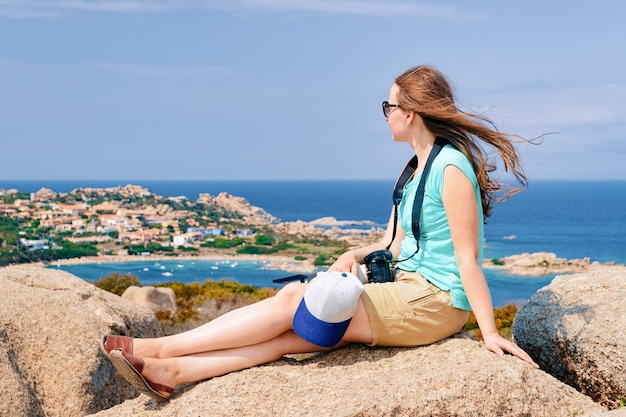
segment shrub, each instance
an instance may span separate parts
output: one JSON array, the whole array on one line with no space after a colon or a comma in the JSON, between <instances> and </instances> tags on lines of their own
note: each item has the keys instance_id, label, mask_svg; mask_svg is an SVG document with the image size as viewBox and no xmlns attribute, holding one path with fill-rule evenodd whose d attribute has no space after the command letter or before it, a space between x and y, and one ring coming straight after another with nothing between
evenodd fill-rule
<instances>
[{"instance_id":1,"label":"shrub","mask_svg":"<svg viewBox=\"0 0 626 417\"><path fill-rule=\"evenodd\" d=\"M256 235L254 244L259 245L263 245L268 246L273 245L275 240L274 237L268 235L262 234Z\"/></svg>"},{"instance_id":2,"label":"shrub","mask_svg":"<svg viewBox=\"0 0 626 417\"><path fill-rule=\"evenodd\" d=\"M244 239L240 238L229 239L221 238L216 238L212 241L207 241L201 244L202 247L212 247L218 249L226 249L234 247L240 245L244 243Z\"/></svg>"},{"instance_id":3,"label":"shrub","mask_svg":"<svg viewBox=\"0 0 626 417\"><path fill-rule=\"evenodd\" d=\"M494 316L497 329L502 336L510 340L511 338L511 329L515 316L520 308L513 304L509 304L501 308L494 308ZM482 339L482 335L475 317L474 313L472 312L463 330L469 333L473 336L479 339Z\"/></svg>"},{"instance_id":4,"label":"shrub","mask_svg":"<svg viewBox=\"0 0 626 417\"><path fill-rule=\"evenodd\" d=\"M182 252L198 252L198 249L194 247L180 246L177 249Z\"/></svg>"},{"instance_id":5,"label":"shrub","mask_svg":"<svg viewBox=\"0 0 626 417\"><path fill-rule=\"evenodd\" d=\"M319 267L324 266L330 266L332 263L332 259L327 255L322 254L318 256L317 257L313 263L314 265Z\"/></svg>"},{"instance_id":6,"label":"shrub","mask_svg":"<svg viewBox=\"0 0 626 417\"><path fill-rule=\"evenodd\" d=\"M190 329L214 319L220 315L237 308L256 302L274 295L278 290L267 288L259 288L230 281L218 281L206 280L203 284L195 283L186 284L175 282L156 285L160 287L170 287L176 295L178 310L174 315L163 313L157 314L157 318L166 334L175 334Z\"/></svg>"},{"instance_id":7,"label":"shrub","mask_svg":"<svg viewBox=\"0 0 626 417\"><path fill-rule=\"evenodd\" d=\"M276 252L275 248L269 247L263 247L251 245L246 245L236 251L236 253L241 254L271 254Z\"/></svg>"},{"instance_id":8,"label":"shrub","mask_svg":"<svg viewBox=\"0 0 626 417\"><path fill-rule=\"evenodd\" d=\"M129 274L122 275L119 273L113 273L109 276L99 280L94 283L95 286L104 290L112 293L121 296L126 289L131 286L141 286L140 280L135 275Z\"/></svg>"}]
</instances>

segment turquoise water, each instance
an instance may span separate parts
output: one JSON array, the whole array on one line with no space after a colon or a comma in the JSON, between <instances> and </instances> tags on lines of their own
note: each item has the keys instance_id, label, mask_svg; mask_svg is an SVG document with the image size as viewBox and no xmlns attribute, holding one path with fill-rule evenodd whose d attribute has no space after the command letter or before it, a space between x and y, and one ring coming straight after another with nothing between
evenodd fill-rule
<instances>
[{"instance_id":1,"label":"turquoise water","mask_svg":"<svg viewBox=\"0 0 626 417\"><path fill-rule=\"evenodd\" d=\"M181 282L185 283L202 282L208 279L215 280L229 280L259 287L280 287L271 280L293 274L292 272L280 270L269 270L263 269L266 263L262 261L236 261L224 259L225 260L206 260L140 261L105 263L82 264L55 266L50 267L67 271L90 282L94 282L116 272L124 274L129 273L137 276L143 285L152 285L167 282Z\"/></svg>"},{"instance_id":2,"label":"turquoise water","mask_svg":"<svg viewBox=\"0 0 626 417\"><path fill-rule=\"evenodd\" d=\"M626 181L531 181L530 188L495 208L485 227L486 248L484 253L485 259L498 258L528 252L552 252L562 258L573 259L589 257L592 261L626 263ZM45 187L57 192L67 192L80 187L110 187L129 184L141 185L156 194L166 196L184 196L195 201L202 192L214 195L225 192L246 198L251 204L258 206L284 221L302 220L307 221L330 216L342 220L370 220L381 226L385 225L391 209L391 196L394 180L278 181L221 181L199 180L190 181L150 180L101 180L97 181L53 180L0 181L0 189L16 188L21 191L33 192ZM62 267L70 272L87 280L94 281L113 272L128 272L137 275L144 285L167 281L193 282L208 279L230 279L257 286L272 286L272 279L292 274L288 271L262 271L262 263L239 262L236 266L216 265L210 262L167 261L158 266L153 262L82 265ZM485 273L496 306L511 301L523 302L538 289L549 283L553 276L539 278L511 276L487 269Z\"/></svg>"},{"instance_id":3,"label":"turquoise water","mask_svg":"<svg viewBox=\"0 0 626 417\"><path fill-rule=\"evenodd\" d=\"M218 280L230 280L259 287L267 287L280 288L283 284L274 284L271 280L294 274L294 272L282 270L263 270L264 262L222 260L218 261L184 260L186 261L141 261L110 263L81 264L51 267L67 271L90 282L94 282L116 272L124 274L129 273L138 277L143 285L151 285L168 282L181 282L185 283L202 282L207 279ZM500 307L509 303L523 304L533 293L550 282L554 276L540 277L522 277L506 275L494 270L485 270L485 275L491 291L494 306Z\"/></svg>"}]
</instances>

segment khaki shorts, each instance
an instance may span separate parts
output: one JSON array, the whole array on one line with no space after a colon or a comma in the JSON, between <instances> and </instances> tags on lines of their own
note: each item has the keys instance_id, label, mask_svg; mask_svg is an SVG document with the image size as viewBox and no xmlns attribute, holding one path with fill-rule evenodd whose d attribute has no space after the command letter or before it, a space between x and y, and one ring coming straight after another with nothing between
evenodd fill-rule
<instances>
[{"instance_id":1,"label":"khaki shorts","mask_svg":"<svg viewBox=\"0 0 626 417\"><path fill-rule=\"evenodd\" d=\"M461 331L469 316L470 312L452 307L451 293L442 290L430 283L417 272L409 272L398 270L395 282L365 284L361 298L370 321L373 337L371 345L388 346L415 346L424 345L436 342Z\"/></svg>"}]
</instances>

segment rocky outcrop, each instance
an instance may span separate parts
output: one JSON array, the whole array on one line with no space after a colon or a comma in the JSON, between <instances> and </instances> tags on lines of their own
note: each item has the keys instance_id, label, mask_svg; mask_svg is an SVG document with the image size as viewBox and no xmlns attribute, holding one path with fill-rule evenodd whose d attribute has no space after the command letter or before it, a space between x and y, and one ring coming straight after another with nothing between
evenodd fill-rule
<instances>
[{"instance_id":1,"label":"rocky outcrop","mask_svg":"<svg viewBox=\"0 0 626 417\"><path fill-rule=\"evenodd\" d=\"M501 269L510 274L528 276L544 276L549 274L572 273L591 271L614 265L613 263L603 265L598 262L590 262L590 258L576 259L570 259L558 258L556 254L547 252L538 252L534 253L526 253L514 255L498 259L485 259L482 267L492 269Z\"/></svg>"},{"instance_id":2,"label":"rocky outcrop","mask_svg":"<svg viewBox=\"0 0 626 417\"><path fill-rule=\"evenodd\" d=\"M52 416L180 417L191 416L538 416L616 416L623 411L606 412L604 408L570 386L510 355L499 357L487 351L481 343L463 334L432 345L416 348L374 348L356 345L301 361L286 359L194 384L178 387L170 402L162 404L136 393L115 371L98 348L101 336L109 332L144 337L158 336L161 332L150 310L108 293L65 272L34 266L0 268L0 385L4 392L0 400L0 415L9 417ZM610 349L614 361L624 363L624 351ZM610 298L605 301L615 309L624 307ZM592 319L588 325L601 325ZM539 320L543 314L542 310L536 312ZM599 355L599 351L584 350ZM555 326L563 326L555 319Z\"/></svg>"},{"instance_id":3,"label":"rocky outcrop","mask_svg":"<svg viewBox=\"0 0 626 417\"><path fill-rule=\"evenodd\" d=\"M215 197L205 193L199 195L198 201L204 203L213 204L227 211L237 213L242 216L242 219L244 223L252 225L262 225L279 222L279 219L266 212L266 211L259 207L251 205L245 198L234 196L226 192L222 192Z\"/></svg>"},{"instance_id":4,"label":"rocky outcrop","mask_svg":"<svg viewBox=\"0 0 626 417\"><path fill-rule=\"evenodd\" d=\"M498 357L467 336L461 335L429 346L410 349L388 348L372 348L356 345L300 362L284 360L235 373L178 389L169 403L161 406L143 396L97 414L92 417L110 417L237 416L447 416L568 416L599 415L605 413L601 407L565 384L511 356Z\"/></svg>"},{"instance_id":5,"label":"rocky outcrop","mask_svg":"<svg viewBox=\"0 0 626 417\"><path fill-rule=\"evenodd\" d=\"M322 217L309 222L311 225L325 227L334 227L357 226L369 226L373 227L377 224L368 220L363 220L359 221L353 220L338 220L333 217Z\"/></svg>"},{"instance_id":6,"label":"rocky outcrop","mask_svg":"<svg viewBox=\"0 0 626 417\"><path fill-rule=\"evenodd\" d=\"M47 188L43 187L33 194L35 195L31 195L31 199L33 198L36 200L46 200L53 199L57 197L57 193Z\"/></svg>"},{"instance_id":7,"label":"rocky outcrop","mask_svg":"<svg viewBox=\"0 0 626 417\"><path fill-rule=\"evenodd\" d=\"M110 333L131 335L156 336L161 335L161 329L151 311L100 289L66 272L47 269L37 266L15 266L0 268L0 360L0 417L54 417L83 416L115 405L138 394L114 370L110 363L99 351L99 342L103 335Z\"/></svg>"},{"instance_id":8,"label":"rocky outcrop","mask_svg":"<svg viewBox=\"0 0 626 417\"><path fill-rule=\"evenodd\" d=\"M315 220L311 222L305 222L301 220L290 222L282 222L271 226L274 235L279 236L282 240L301 239L305 238L310 241L329 239L334 240L340 240L346 242L349 247L361 246L380 241L384 234L384 230L373 227L369 229L355 229L341 228L336 225L329 227L320 227L320 223ZM345 222L349 224L355 222Z\"/></svg>"},{"instance_id":9,"label":"rocky outcrop","mask_svg":"<svg viewBox=\"0 0 626 417\"><path fill-rule=\"evenodd\" d=\"M513 332L516 342L530 354L545 371L576 388L596 401L610 408L619 406L621 398L626 398L626 298L623 293L626 282L626 267L615 266L581 274L556 277L551 284L539 290L518 312L514 322Z\"/></svg>"},{"instance_id":10,"label":"rocky outcrop","mask_svg":"<svg viewBox=\"0 0 626 417\"><path fill-rule=\"evenodd\" d=\"M85 195L98 195L103 196L109 194L114 194L119 195L125 197L145 197L153 195L149 190L145 188L138 185L128 184L124 186L109 187L107 188L94 188L90 187L78 188L73 190L68 194Z\"/></svg>"},{"instance_id":11,"label":"rocky outcrop","mask_svg":"<svg viewBox=\"0 0 626 417\"><path fill-rule=\"evenodd\" d=\"M175 293L171 288L158 288L151 286L145 286L141 287L137 286L131 286L126 289L122 295L122 298L129 300L145 307L156 313L157 312L168 312L175 313L177 310L177 305Z\"/></svg>"}]
</instances>

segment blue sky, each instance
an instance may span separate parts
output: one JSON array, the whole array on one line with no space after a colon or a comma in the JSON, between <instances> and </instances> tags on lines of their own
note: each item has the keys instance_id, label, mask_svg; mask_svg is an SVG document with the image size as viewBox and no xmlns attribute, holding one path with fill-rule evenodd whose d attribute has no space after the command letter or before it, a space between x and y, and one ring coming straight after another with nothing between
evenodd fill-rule
<instances>
[{"instance_id":1,"label":"blue sky","mask_svg":"<svg viewBox=\"0 0 626 417\"><path fill-rule=\"evenodd\" d=\"M379 107L396 75L417 64L433 64L449 76L464 107L491 117L502 130L533 137L551 131L541 146L520 146L527 175L532 179L626 179L626 3L620 0L592 1L539 1L511 2L328 0L0 0L0 179L394 179L412 153L408 145L393 143Z\"/></svg>"}]
</instances>

